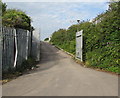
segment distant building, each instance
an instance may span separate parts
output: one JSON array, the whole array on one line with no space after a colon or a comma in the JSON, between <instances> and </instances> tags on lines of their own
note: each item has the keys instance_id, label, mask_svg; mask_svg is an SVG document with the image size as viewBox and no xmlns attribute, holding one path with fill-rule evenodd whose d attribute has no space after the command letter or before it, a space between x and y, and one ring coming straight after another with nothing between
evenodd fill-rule
<instances>
[{"instance_id":1,"label":"distant building","mask_svg":"<svg viewBox=\"0 0 120 98\"><path fill-rule=\"evenodd\" d=\"M97 17L92 20L89 21L93 23L93 24L97 24L101 22L103 20L106 15L106 13L104 13L97 16Z\"/></svg>"},{"instance_id":2,"label":"distant building","mask_svg":"<svg viewBox=\"0 0 120 98\"><path fill-rule=\"evenodd\" d=\"M96 19L97 18L93 19L92 23L97 24L101 22L102 18Z\"/></svg>"}]
</instances>

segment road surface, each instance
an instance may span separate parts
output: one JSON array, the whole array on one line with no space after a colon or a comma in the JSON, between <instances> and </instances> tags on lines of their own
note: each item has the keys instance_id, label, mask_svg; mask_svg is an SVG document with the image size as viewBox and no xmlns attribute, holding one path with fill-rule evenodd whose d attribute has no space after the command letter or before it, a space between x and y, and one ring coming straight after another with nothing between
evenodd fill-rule
<instances>
[{"instance_id":1,"label":"road surface","mask_svg":"<svg viewBox=\"0 0 120 98\"><path fill-rule=\"evenodd\" d=\"M74 62L70 56L63 52L59 50L53 46L47 43L43 42L42 41L41 52L41 62L37 65L40 67L35 70L29 72L29 73L19 77L18 78L7 83L3 85L3 93L2 91L3 96L118 96L118 78L116 75L108 74L110 73L100 72L89 68L85 68Z\"/></svg>"}]
</instances>

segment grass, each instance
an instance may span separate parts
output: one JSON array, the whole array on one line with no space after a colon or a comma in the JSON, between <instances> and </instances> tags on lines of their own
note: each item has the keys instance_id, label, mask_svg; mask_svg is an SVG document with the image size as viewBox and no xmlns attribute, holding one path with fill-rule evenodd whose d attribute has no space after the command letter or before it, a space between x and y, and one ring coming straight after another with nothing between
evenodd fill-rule
<instances>
[{"instance_id":1,"label":"grass","mask_svg":"<svg viewBox=\"0 0 120 98\"><path fill-rule=\"evenodd\" d=\"M21 67L16 67L16 70L10 70L7 72L3 72L2 75L2 80L1 79L0 82L2 81L2 85L3 84L4 84L14 79L15 79L20 76L24 74L26 71L31 70L38 67L36 66L37 64L37 63L34 58L30 57L29 56L28 60L25 60L21 65Z\"/></svg>"}]
</instances>

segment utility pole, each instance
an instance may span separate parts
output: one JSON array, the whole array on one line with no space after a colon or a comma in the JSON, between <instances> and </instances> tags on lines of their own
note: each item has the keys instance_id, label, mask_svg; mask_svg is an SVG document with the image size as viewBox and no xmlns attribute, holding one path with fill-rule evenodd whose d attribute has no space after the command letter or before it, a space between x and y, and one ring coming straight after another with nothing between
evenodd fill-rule
<instances>
[{"instance_id":1,"label":"utility pole","mask_svg":"<svg viewBox=\"0 0 120 98\"><path fill-rule=\"evenodd\" d=\"M77 33L79 31L78 27L80 23L80 22L79 18L77 21L78 22L77 29Z\"/></svg>"}]
</instances>

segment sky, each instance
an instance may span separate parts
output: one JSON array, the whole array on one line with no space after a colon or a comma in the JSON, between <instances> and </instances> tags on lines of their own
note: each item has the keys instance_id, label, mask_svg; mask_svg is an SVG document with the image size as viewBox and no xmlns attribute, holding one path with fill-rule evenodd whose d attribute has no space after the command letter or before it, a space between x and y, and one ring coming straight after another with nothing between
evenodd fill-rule
<instances>
[{"instance_id":1,"label":"sky","mask_svg":"<svg viewBox=\"0 0 120 98\"><path fill-rule=\"evenodd\" d=\"M104 1L105 2L36 2L9 2L5 1L7 4L8 8L12 8L21 9L23 11L32 18L32 23L33 27L34 27L40 30L41 40L43 40L48 37L50 37L53 32L56 31L61 28L66 29L70 26L74 24L77 24L77 19L84 20L91 20L101 13L106 11L108 8L108 3Z\"/></svg>"}]
</instances>

